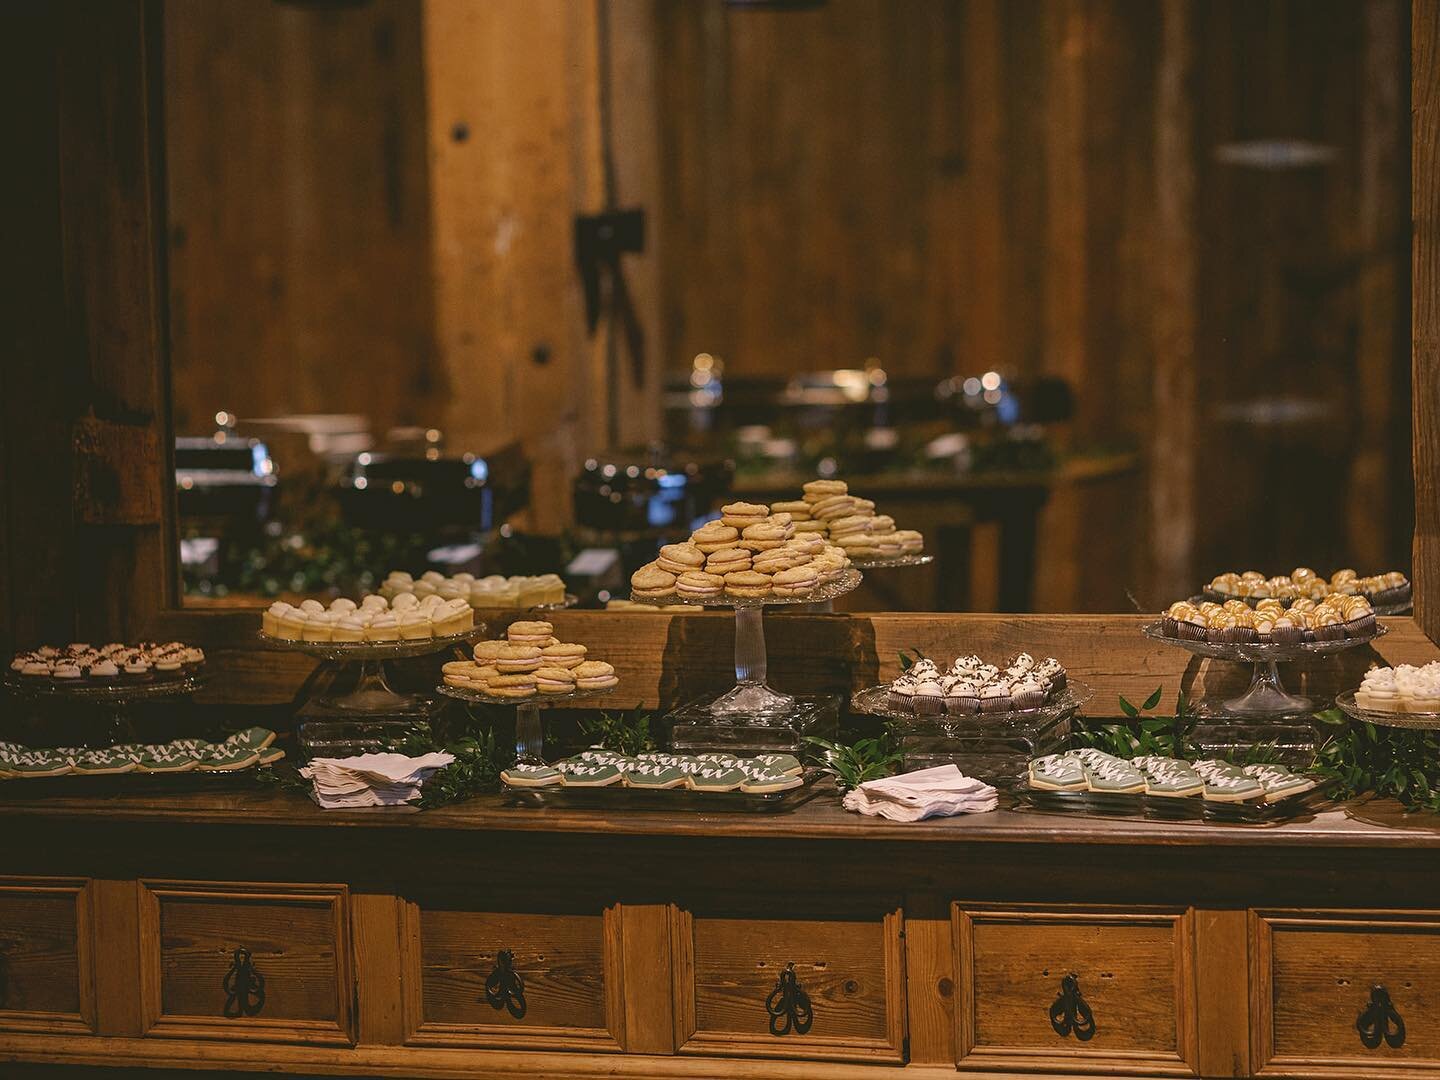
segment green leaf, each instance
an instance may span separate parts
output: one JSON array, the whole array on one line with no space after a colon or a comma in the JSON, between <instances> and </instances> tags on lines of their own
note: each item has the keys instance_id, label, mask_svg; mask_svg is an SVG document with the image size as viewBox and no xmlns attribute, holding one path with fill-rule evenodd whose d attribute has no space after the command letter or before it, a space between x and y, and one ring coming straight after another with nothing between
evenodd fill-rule
<instances>
[{"instance_id":1,"label":"green leaf","mask_svg":"<svg viewBox=\"0 0 1440 1080\"><path fill-rule=\"evenodd\" d=\"M1118 695L1119 707L1126 716L1133 718L1139 716L1139 710L1122 695Z\"/></svg>"},{"instance_id":2,"label":"green leaf","mask_svg":"<svg viewBox=\"0 0 1440 1080\"><path fill-rule=\"evenodd\" d=\"M1149 696L1141 707L1142 709L1147 710L1155 708L1160 702L1162 695L1163 686L1157 686L1154 692Z\"/></svg>"}]
</instances>

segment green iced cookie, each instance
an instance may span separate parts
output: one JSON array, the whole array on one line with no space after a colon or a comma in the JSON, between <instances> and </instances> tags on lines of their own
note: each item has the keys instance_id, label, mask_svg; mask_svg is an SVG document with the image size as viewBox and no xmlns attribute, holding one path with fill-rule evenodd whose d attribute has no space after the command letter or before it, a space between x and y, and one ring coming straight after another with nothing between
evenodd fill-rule
<instances>
[{"instance_id":1,"label":"green iced cookie","mask_svg":"<svg viewBox=\"0 0 1440 1080\"><path fill-rule=\"evenodd\" d=\"M5 762L5 769L17 777L33 778L63 775L72 771L72 764L69 756L56 750L42 749L28 749Z\"/></svg>"},{"instance_id":2,"label":"green iced cookie","mask_svg":"<svg viewBox=\"0 0 1440 1080\"><path fill-rule=\"evenodd\" d=\"M1194 762L1194 769L1205 782L1204 800L1218 802L1235 802L1263 800L1266 794L1264 786L1257 780L1245 774L1239 767L1217 759L1209 759Z\"/></svg>"},{"instance_id":3,"label":"green iced cookie","mask_svg":"<svg viewBox=\"0 0 1440 1080\"><path fill-rule=\"evenodd\" d=\"M1140 794L1146 791L1146 779L1135 766L1124 760L1091 748L1067 752L1069 756L1079 760L1084 768L1088 789L1093 792L1108 794Z\"/></svg>"},{"instance_id":4,"label":"green iced cookie","mask_svg":"<svg viewBox=\"0 0 1440 1080\"><path fill-rule=\"evenodd\" d=\"M565 785L569 787L598 787L614 785L622 780L622 772L613 764L572 760L560 763L557 767L564 778Z\"/></svg>"},{"instance_id":5,"label":"green iced cookie","mask_svg":"<svg viewBox=\"0 0 1440 1080\"><path fill-rule=\"evenodd\" d=\"M1296 774L1284 766L1265 764L1243 766L1243 774L1259 782L1265 790L1264 801L1270 803L1313 789L1316 785L1315 781L1308 777Z\"/></svg>"},{"instance_id":6,"label":"green iced cookie","mask_svg":"<svg viewBox=\"0 0 1440 1080\"><path fill-rule=\"evenodd\" d=\"M1083 766L1078 759L1061 755L1051 754L1031 760L1028 764L1028 779L1031 788L1043 790L1070 791L1085 791L1088 787Z\"/></svg>"},{"instance_id":7,"label":"green iced cookie","mask_svg":"<svg viewBox=\"0 0 1440 1080\"><path fill-rule=\"evenodd\" d=\"M201 771L235 771L249 767L258 761L259 755L257 751L244 747L221 744L199 752L196 756L197 768Z\"/></svg>"},{"instance_id":8,"label":"green iced cookie","mask_svg":"<svg viewBox=\"0 0 1440 1080\"><path fill-rule=\"evenodd\" d=\"M751 769L746 771L746 778L741 782L740 791L756 794L778 792L801 786L803 782L801 777L779 772Z\"/></svg>"},{"instance_id":9,"label":"green iced cookie","mask_svg":"<svg viewBox=\"0 0 1440 1080\"><path fill-rule=\"evenodd\" d=\"M193 753L166 745L144 746L137 767L141 772L168 773L189 771L196 767L197 761Z\"/></svg>"},{"instance_id":10,"label":"green iced cookie","mask_svg":"<svg viewBox=\"0 0 1440 1080\"><path fill-rule=\"evenodd\" d=\"M557 786L563 783L564 778L558 769L548 766L517 763L502 771L501 778L504 783L512 787L534 787Z\"/></svg>"},{"instance_id":11,"label":"green iced cookie","mask_svg":"<svg viewBox=\"0 0 1440 1080\"><path fill-rule=\"evenodd\" d=\"M623 776L628 786L638 788L665 789L685 786L687 773L678 766L657 761L645 761L641 760L625 768Z\"/></svg>"},{"instance_id":12,"label":"green iced cookie","mask_svg":"<svg viewBox=\"0 0 1440 1080\"><path fill-rule=\"evenodd\" d=\"M72 761L73 771L78 774L93 775L119 774L133 771L136 767L136 762L122 753L117 753L111 748L85 750L75 756Z\"/></svg>"},{"instance_id":13,"label":"green iced cookie","mask_svg":"<svg viewBox=\"0 0 1440 1080\"><path fill-rule=\"evenodd\" d=\"M572 762L594 764L608 764L615 765L633 760L621 753L598 747L591 747L567 760Z\"/></svg>"},{"instance_id":14,"label":"green iced cookie","mask_svg":"<svg viewBox=\"0 0 1440 1080\"><path fill-rule=\"evenodd\" d=\"M689 774L689 786L696 791L724 792L738 790L747 777L745 771L735 765L722 761L701 761L697 769Z\"/></svg>"},{"instance_id":15,"label":"green iced cookie","mask_svg":"<svg viewBox=\"0 0 1440 1080\"><path fill-rule=\"evenodd\" d=\"M224 740L226 744L245 747L257 751L261 750L269 746L277 736L274 731L260 727L252 727L231 735Z\"/></svg>"},{"instance_id":16,"label":"green iced cookie","mask_svg":"<svg viewBox=\"0 0 1440 1080\"><path fill-rule=\"evenodd\" d=\"M270 765L282 759L286 756L285 750L279 747L273 746L268 746L258 751L257 765Z\"/></svg>"},{"instance_id":17,"label":"green iced cookie","mask_svg":"<svg viewBox=\"0 0 1440 1080\"><path fill-rule=\"evenodd\" d=\"M1176 797L1181 798L1203 795L1205 782L1190 764L1178 759L1159 756L1141 756L1132 759L1131 764L1139 768L1145 777L1147 794L1163 797Z\"/></svg>"},{"instance_id":18,"label":"green iced cookie","mask_svg":"<svg viewBox=\"0 0 1440 1080\"><path fill-rule=\"evenodd\" d=\"M764 767L773 772L782 773L790 775L800 775L803 771L802 763L794 755L779 753L767 753L757 755L752 758L753 763Z\"/></svg>"}]
</instances>

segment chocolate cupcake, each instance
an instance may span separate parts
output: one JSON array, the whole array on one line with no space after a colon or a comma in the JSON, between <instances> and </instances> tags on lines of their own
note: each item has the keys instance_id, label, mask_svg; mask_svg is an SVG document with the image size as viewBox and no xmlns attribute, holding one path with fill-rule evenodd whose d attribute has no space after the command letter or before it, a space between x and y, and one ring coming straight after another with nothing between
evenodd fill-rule
<instances>
[{"instance_id":1,"label":"chocolate cupcake","mask_svg":"<svg viewBox=\"0 0 1440 1080\"><path fill-rule=\"evenodd\" d=\"M1044 684L1035 675L1029 675L1012 685L1011 698L1013 708L1024 711L1028 711L1040 708L1045 702L1045 693Z\"/></svg>"},{"instance_id":2,"label":"chocolate cupcake","mask_svg":"<svg viewBox=\"0 0 1440 1080\"><path fill-rule=\"evenodd\" d=\"M981 703L979 685L969 678L955 677L947 686L946 706L947 712L953 715L972 715L980 711Z\"/></svg>"},{"instance_id":3,"label":"chocolate cupcake","mask_svg":"<svg viewBox=\"0 0 1440 1080\"><path fill-rule=\"evenodd\" d=\"M946 708L945 690L939 678L925 678L917 683L914 694L914 705L917 715L942 715Z\"/></svg>"},{"instance_id":4,"label":"chocolate cupcake","mask_svg":"<svg viewBox=\"0 0 1440 1080\"><path fill-rule=\"evenodd\" d=\"M1293 614L1287 613L1274 620L1270 632L1272 642L1282 644L1297 644L1303 642L1305 638L1304 612Z\"/></svg>"},{"instance_id":5,"label":"chocolate cupcake","mask_svg":"<svg viewBox=\"0 0 1440 1080\"><path fill-rule=\"evenodd\" d=\"M1065 668L1054 657L1047 657L1038 664L1034 673L1047 682L1054 693L1063 690L1067 684L1067 674Z\"/></svg>"},{"instance_id":6,"label":"chocolate cupcake","mask_svg":"<svg viewBox=\"0 0 1440 1080\"><path fill-rule=\"evenodd\" d=\"M1346 635L1343 620L1333 609L1326 608L1317 612L1313 619L1312 628L1316 641L1325 642L1343 640Z\"/></svg>"},{"instance_id":7,"label":"chocolate cupcake","mask_svg":"<svg viewBox=\"0 0 1440 1080\"><path fill-rule=\"evenodd\" d=\"M981 712L992 713L1010 711L1012 707L1011 688L1007 682L997 680L986 684L980 691Z\"/></svg>"}]
</instances>

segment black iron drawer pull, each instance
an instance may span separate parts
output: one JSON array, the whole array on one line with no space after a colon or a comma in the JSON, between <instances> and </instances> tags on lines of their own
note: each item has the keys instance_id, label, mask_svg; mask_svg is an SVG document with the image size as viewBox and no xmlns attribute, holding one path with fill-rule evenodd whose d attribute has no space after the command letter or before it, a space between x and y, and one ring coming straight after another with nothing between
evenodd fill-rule
<instances>
[{"instance_id":1,"label":"black iron drawer pull","mask_svg":"<svg viewBox=\"0 0 1440 1080\"><path fill-rule=\"evenodd\" d=\"M523 978L513 968L513 954L507 950L502 950L497 953L495 966L485 982L485 1000L497 1011L503 1009L509 1012L512 1017L519 1019L525 1016L527 1008Z\"/></svg>"},{"instance_id":2,"label":"black iron drawer pull","mask_svg":"<svg viewBox=\"0 0 1440 1080\"><path fill-rule=\"evenodd\" d=\"M1092 1011L1084 999L1079 987L1077 974L1071 973L1062 978L1061 991L1050 1008L1049 1015L1051 1026L1062 1038L1072 1034L1078 1041L1089 1041L1095 1034L1096 1029Z\"/></svg>"},{"instance_id":3,"label":"black iron drawer pull","mask_svg":"<svg viewBox=\"0 0 1440 1080\"><path fill-rule=\"evenodd\" d=\"M1362 1044L1369 1049L1377 1049L1382 1041L1391 1048L1397 1049L1404 1045L1406 1033L1403 1019L1395 1008L1385 987L1378 984L1372 987L1369 1004L1358 1016L1356 1025Z\"/></svg>"},{"instance_id":4,"label":"black iron drawer pull","mask_svg":"<svg viewBox=\"0 0 1440 1080\"><path fill-rule=\"evenodd\" d=\"M242 946L233 951L231 965L225 976L222 984L226 997L223 1014L227 1018L252 1017L260 1014L265 1002L265 979L255 967L250 951Z\"/></svg>"},{"instance_id":5,"label":"black iron drawer pull","mask_svg":"<svg viewBox=\"0 0 1440 1080\"><path fill-rule=\"evenodd\" d=\"M789 962L780 974L775 987L767 998L766 1009L770 1017L769 1026L770 1033L775 1036L783 1036L793 1032L802 1035L807 1034L813 1024L813 1010L809 996L800 985L796 976L794 962Z\"/></svg>"}]
</instances>

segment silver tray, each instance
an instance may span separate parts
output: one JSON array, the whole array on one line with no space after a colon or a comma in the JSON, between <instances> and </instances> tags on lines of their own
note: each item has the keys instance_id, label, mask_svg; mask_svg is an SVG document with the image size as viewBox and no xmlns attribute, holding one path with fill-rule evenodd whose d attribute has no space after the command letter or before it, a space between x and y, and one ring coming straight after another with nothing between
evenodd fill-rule
<instances>
[{"instance_id":1,"label":"silver tray","mask_svg":"<svg viewBox=\"0 0 1440 1080\"><path fill-rule=\"evenodd\" d=\"M1373 632L1366 636L1338 640L1295 643L1218 643L1185 639L1164 634L1161 622L1157 621L1144 626L1142 632L1147 638L1188 651L1197 656L1228 661L1260 663L1295 661L1317 656L1334 654L1367 644L1389 632L1385 625L1377 623Z\"/></svg>"},{"instance_id":2,"label":"silver tray","mask_svg":"<svg viewBox=\"0 0 1440 1080\"><path fill-rule=\"evenodd\" d=\"M879 569L895 567L906 567L926 565L935 562L934 554L920 553L887 557L879 556L852 558L851 563L853 567L860 570Z\"/></svg>"},{"instance_id":3,"label":"silver tray","mask_svg":"<svg viewBox=\"0 0 1440 1080\"><path fill-rule=\"evenodd\" d=\"M15 676L7 676L4 681L6 688L21 697L34 700L45 699L75 700L107 705L123 705L141 701L163 699L191 694L204 685L209 676L201 672L182 674L176 677L158 676L144 682L104 684L88 683L72 686L63 685L52 679L38 679L28 680Z\"/></svg>"},{"instance_id":4,"label":"silver tray","mask_svg":"<svg viewBox=\"0 0 1440 1080\"><path fill-rule=\"evenodd\" d=\"M1198 796L1178 797L1087 792L1062 792L1031 788L1022 785L1011 792L1020 805L1016 808L1049 813L1075 813L1085 815L1203 823L1238 824L1271 824L1318 812L1339 804L1329 794L1330 783L1319 783L1316 787L1273 803L1207 801Z\"/></svg>"},{"instance_id":5,"label":"silver tray","mask_svg":"<svg viewBox=\"0 0 1440 1080\"><path fill-rule=\"evenodd\" d=\"M529 697L513 698L492 696L479 691L442 684L436 687L436 692L444 696L470 703L513 707L527 705L545 705L607 695L615 692L619 686L596 689L578 689L566 694L543 693L539 692Z\"/></svg>"},{"instance_id":6,"label":"silver tray","mask_svg":"<svg viewBox=\"0 0 1440 1080\"><path fill-rule=\"evenodd\" d=\"M336 661L390 660L416 657L434 654L452 647L469 644L484 637L487 632L483 625L478 625L462 634L410 640L384 642L317 642L295 641L272 637L261 630L256 635L269 647L281 650L298 652L321 660Z\"/></svg>"},{"instance_id":7,"label":"silver tray","mask_svg":"<svg viewBox=\"0 0 1440 1080\"><path fill-rule=\"evenodd\" d=\"M618 783L604 787L513 787L502 784L502 791L513 804L537 808L550 807L596 810L707 811L765 813L787 812L819 795L826 789L817 783L826 776L821 769L805 769L801 786L778 792L762 793L693 791L687 788L655 789L631 788Z\"/></svg>"},{"instance_id":8,"label":"silver tray","mask_svg":"<svg viewBox=\"0 0 1440 1080\"><path fill-rule=\"evenodd\" d=\"M682 606L716 608L757 608L822 603L845 595L854 590L862 581L862 573L852 567L843 570L837 579L800 596L784 597L769 596L760 598L744 598L722 595L711 598L698 599L682 598L677 595L666 597L630 597L634 602L662 606Z\"/></svg>"},{"instance_id":9,"label":"silver tray","mask_svg":"<svg viewBox=\"0 0 1440 1080\"><path fill-rule=\"evenodd\" d=\"M1348 691L1337 696L1334 704L1352 718L1379 726L1415 730L1440 730L1440 713L1391 712L1364 708L1356 704L1355 691Z\"/></svg>"},{"instance_id":10,"label":"silver tray","mask_svg":"<svg viewBox=\"0 0 1440 1080\"><path fill-rule=\"evenodd\" d=\"M893 707L888 701L889 685L883 684L856 693L851 700L851 710L867 715L883 717L904 724L907 731L966 732L992 732L997 729L1021 726L1029 727L1047 722L1079 709L1093 697L1093 692L1087 685L1067 676L1067 685L1038 708L961 714L922 714Z\"/></svg>"}]
</instances>

